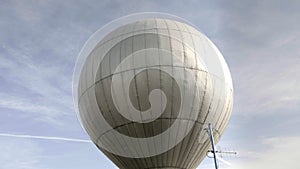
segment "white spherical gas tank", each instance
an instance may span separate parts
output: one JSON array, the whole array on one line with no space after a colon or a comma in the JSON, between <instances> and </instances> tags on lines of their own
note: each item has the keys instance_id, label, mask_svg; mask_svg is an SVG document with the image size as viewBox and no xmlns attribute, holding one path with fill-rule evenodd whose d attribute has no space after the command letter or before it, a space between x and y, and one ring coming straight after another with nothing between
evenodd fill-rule
<instances>
[{"instance_id":1,"label":"white spherical gas tank","mask_svg":"<svg viewBox=\"0 0 300 169\"><path fill-rule=\"evenodd\" d=\"M147 169L151 168L170 169L180 168L187 169L195 169L204 158L210 145L209 138L203 129L211 122L213 128L215 141L218 142L227 125L232 112L233 100L233 89L231 76L227 65L222 55L212 42L194 27L187 23L176 20L156 17L152 18L141 19L119 26L103 37L89 52L80 73L77 90L76 102L78 106L81 122L91 139L103 153L107 155L120 169Z\"/></svg>"}]
</instances>

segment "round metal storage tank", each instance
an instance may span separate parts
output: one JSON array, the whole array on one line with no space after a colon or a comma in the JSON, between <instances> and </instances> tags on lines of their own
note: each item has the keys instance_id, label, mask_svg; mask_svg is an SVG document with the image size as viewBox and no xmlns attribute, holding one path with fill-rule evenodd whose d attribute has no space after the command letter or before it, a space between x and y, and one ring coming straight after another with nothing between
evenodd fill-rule
<instances>
[{"instance_id":1,"label":"round metal storage tank","mask_svg":"<svg viewBox=\"0 0 300 169\"><path fill-rule=\"evenodd\" d=\"M103 153L121 169L152 169L156 168L165 169L195 169L204 158L210 145L209 138L204 130L209 122L213 125L215 141L218 142L227 125L232 112L233 98L233 92L232 81L228 67L222 55L216 47L210 40L191 25L175 20L159 18L148 18L124 25L113 30L103 38L89 54L81 71L78 87L78 106L81 122L92 140Z\"/></svg>"}]
</instances>

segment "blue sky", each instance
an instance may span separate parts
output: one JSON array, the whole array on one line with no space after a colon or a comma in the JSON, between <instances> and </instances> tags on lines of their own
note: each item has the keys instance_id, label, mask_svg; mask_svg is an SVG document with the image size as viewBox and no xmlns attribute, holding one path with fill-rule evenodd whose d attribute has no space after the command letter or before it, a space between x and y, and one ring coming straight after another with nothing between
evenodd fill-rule
<instances>
[{"instance_id":1,"label":"blue sky","mask_svg":"<svg viewBox=\"0 0 300 169\"><path fill-rule=\"evenodd\" d=\"M235 91L235 101L233 113L230 123L219 145L237 150L239 154L237 158L224 159L232 164L220 162L221 168L244 169L266 169L299 168L300 144L300 47L300 1L255 0L251 1L242 1L234 0L220 1L198 0L182 1L176 0L172 1L104 0L100 1L56 0L0 0L0 7L0 169L83 169L112 169L116 168L93 144L84 142L13 137L3 134L20 135L27 135L72 138L88 140L88 137L80 126L73 107L72 96L72 75L77 55L85 42L95 31L108 22L119 17L136 12L165 12L187 19L195 25L215 43L223 54L231 70ZM212 168L212 159L206 159L199 168Z\"/></svg>"}]
</instances>

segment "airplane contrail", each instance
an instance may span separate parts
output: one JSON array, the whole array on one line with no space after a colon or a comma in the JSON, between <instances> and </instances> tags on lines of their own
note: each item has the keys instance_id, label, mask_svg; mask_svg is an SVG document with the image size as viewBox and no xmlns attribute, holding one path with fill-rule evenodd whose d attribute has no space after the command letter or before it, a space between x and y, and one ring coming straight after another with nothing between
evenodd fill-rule
<instances>
[{"instance_id":1,"label":"airplane contrail","mask_svg":"<svg viewBox=\"0 0 300 169\"><path fill-rule=\"evenodd\" d=\"M25 135L17 134L16 134L0 133L0 137L8 137L23 138L40 139L49 140L53 140L62 141L73 142L88 143L92 143L92 141L90 140L79 139L73 138L56 137L44 136ZM231 166L231 163L217 156L217 159L225 164L229 166Z\"/></svg>"},{"instance_id":2,"label":"airplane contrail","mask_svg":"<svg viewBox=\"0 0 300 169\"><path fill-rule=\"evenodd\" d=\"M92 141L88 140L72 138L57 137L41 136L28 135L12 134L4 133L0 133L0 137L7 137L24 138L38 139L51 140L55 140L62 141L73 142L90 143L92 143Z\"/></svg>"}]
</instances>

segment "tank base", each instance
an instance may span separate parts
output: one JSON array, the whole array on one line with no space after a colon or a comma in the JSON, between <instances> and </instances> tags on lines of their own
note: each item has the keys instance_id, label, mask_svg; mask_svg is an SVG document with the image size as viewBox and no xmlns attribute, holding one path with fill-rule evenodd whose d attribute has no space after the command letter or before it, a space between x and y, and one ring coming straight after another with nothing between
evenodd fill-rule
<instances>
[{"instance_id":1,"label":"tank base","mask_svg":"<svg viewBox=\"0 0 300 169\"><path fill-rule=\"evenodd\" d=\"M161 168L148 168L151 169L186 169L186 168L172 167L165 167Z\"/></svg>"}]
</instances>

